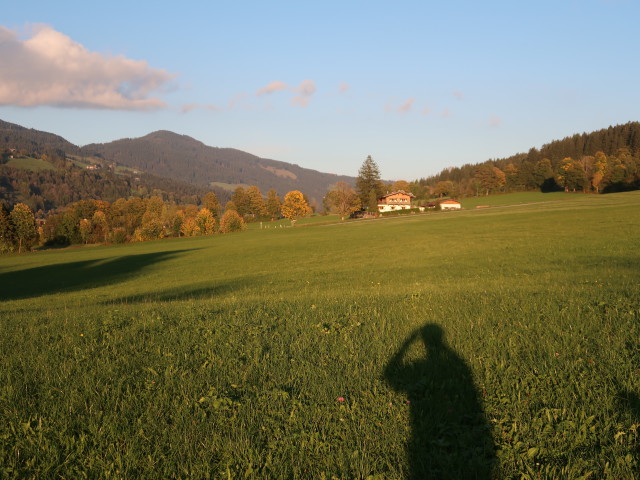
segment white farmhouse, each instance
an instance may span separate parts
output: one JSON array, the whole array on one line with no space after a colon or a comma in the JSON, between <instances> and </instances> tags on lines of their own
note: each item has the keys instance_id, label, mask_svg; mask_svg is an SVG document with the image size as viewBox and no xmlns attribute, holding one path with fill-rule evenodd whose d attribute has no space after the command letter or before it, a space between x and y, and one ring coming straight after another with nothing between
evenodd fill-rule
<instances>
[{"instance_id":1,"label":"white farmhouse","mask_svg":"<svg viewBox=\"0 0 640 480\"><path fill-rule=\"evenodd\" d=\"M394 192L388 193L379 198L378 199L378 208L379 212L387 212L397 210L411 209L411 199L416 197L411 193L400 190Z\"/></svg>"}]
</instances>

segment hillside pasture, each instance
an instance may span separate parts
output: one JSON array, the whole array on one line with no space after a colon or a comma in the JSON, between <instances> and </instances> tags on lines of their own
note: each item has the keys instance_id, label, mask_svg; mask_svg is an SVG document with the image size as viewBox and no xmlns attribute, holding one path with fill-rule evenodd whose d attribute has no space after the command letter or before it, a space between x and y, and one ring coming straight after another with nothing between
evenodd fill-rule
<instances>
[{"instance_id":1,"label":"hillside pasture","mask_svg":"<svg viewBox=\"0 0 640 480\"><path fill-rule=\"evenodd\" d=\"M55 170L56 168L53 164L45 160L33 158L34 157L19 157L17 158L12 158L7 161L6 165L13 168L17 168L29 170L33 171L48 170Z\"/></svg>"},{"instance_id":2,"label":"hillside pasture","mask_svg":"<svg viewBox=\"0 0 640 480\"><path fill-rule=\"evenodd\" d=\"M569 194L562 192L553 192L549 193L535 192L518 192L516 193L511 193L487 196L479 196L460 199L462 207L466 209L472 209L480 207L512 206L517 205L523 205L531 203L556 202L570 199L575 194Z\"/></svg>"},{"instance_id":3,"label":"hillside pasture","mask_svg":"<svg viewBox=\"0 0 640 480\"><path fill-rule=\"evenodd\" d=\"M556 202L291 228L254 229L242 233L94 248L79 248L0 258L0 322L0 476L27 478L266 478L285 479L518 478L636 478L639 470L640 384L640 192L596 196L574 195Z\"/></svg>"}]
</instances>

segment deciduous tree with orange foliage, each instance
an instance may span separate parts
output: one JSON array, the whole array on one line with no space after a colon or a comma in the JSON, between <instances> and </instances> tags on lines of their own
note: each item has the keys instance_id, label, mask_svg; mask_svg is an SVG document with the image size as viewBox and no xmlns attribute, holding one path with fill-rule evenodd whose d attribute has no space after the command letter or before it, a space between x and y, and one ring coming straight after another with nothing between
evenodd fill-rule
<instances>
[{"instance_id":1,"label":"deciduous tree with orange foliage","mask_svg":"<svg viewBox=\"0 0 640 480\"><path fill-rule=\"evenodd\" d=\"M295 190L289 192L285 195L282 207L282 215L290 220L291 220L293 226L297 220L311 213L311 209L307 203L302 192Z\"/></svg>"}]
</instances>

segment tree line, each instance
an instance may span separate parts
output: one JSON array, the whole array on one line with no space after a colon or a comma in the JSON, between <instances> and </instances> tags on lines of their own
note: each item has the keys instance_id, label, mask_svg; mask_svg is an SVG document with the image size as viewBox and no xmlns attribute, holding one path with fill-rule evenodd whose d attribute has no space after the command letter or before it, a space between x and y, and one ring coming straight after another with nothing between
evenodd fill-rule
<instances>
[{"instance_id":1,"label":"tree line","mask_svg":"<svg viewBox=\"0 0 640 480\"><path fill-rule=\"evenodd\" d=\"M448 168L436 175L418 180L413 184L417 195L429 194L435 196L469 196L493 193L534 190L603 193L636 189L640 188L640 122L632 122L609 128L595 132L576 135L544 145L541 149L531 148L527 154L518 154L507 158L491 160L481 163Z\"/></svg>"},{"instance_id":2,"label":"tree line","mask_svg":"<svg viewBox=\"0 0 640 480\"><path fill-rule=\"evenodd\" d=\"M73 202L62 208L50 212L42 218L37 218L31 208L23 203L16 203L11 210L0 205L0 253L30 251L34 246L59 247L75 244L96 244L137 242L172 237L187 237L235 232L245 230L247 222L276 219L282 217L291 220L292 224L312 211L302 191L287 192L282 202L275 190L270 190L265 200L257 186L246 188L238 187L223 209L214 191L206 193L199 205L183 205L164 201L160 196L120 198L113 202L92 199Z\"/></svg>"}]
</instances>

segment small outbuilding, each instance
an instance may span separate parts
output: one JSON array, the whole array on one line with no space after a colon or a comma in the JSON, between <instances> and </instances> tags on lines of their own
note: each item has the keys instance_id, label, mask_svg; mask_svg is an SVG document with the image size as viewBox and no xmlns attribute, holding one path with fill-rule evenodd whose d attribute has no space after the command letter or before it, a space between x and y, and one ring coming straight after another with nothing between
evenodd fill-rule
<instances>
[{"instance_id":1,"label":"small outbuilding","mask_svg":"<svg viewBox=\"0 0 640 480\"><path fill-rule=\"evenodd\" d=\"M455 200L445 200L441 202L440 201L440 206L441 210L457 210L461 209L461 203Z\"/></svg>"}]
</instances>

